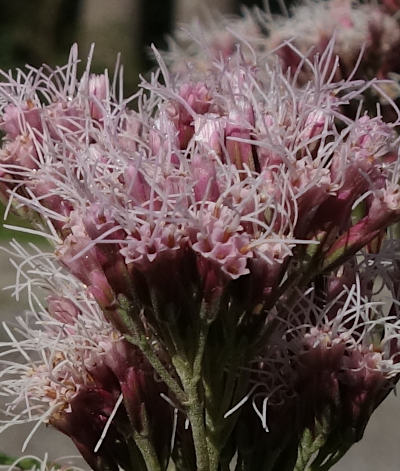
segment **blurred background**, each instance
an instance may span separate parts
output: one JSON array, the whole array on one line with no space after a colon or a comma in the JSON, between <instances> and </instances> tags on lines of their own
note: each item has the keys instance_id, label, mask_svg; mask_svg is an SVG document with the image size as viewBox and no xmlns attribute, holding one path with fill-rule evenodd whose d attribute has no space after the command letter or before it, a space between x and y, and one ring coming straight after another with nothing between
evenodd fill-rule
<instances>
[{"instance_id":1,"label":"blurred background","mask_svg":"<svg viewBox=\"0 0 400 471\"><path fill-rule=\"evenodd\" d=\"M92 42L96 43L94 70L98 71L113 66L117 53L121 52L125 66L127 87L134 87L138 71L142 72L148 69L151 64L148 48L153 43L159 48L166 48L165 37L180 23L189 21L208 7L227 13L240 13L241 6L262 6L264 0L177 0L6 0L0 0L1 9L0 22L0 68L22 66L27 63L39 67L42 63L59 64L65 63L70 46L75 42L79 42L82 58Z\"/></svg>"},{"instance_id":2,"label":"blurred background","mask_svg":"<svg viewBox=\"0 0 400 471\"><path fill-rule=\"evenodd\" d=\"M99 72L105 68L113 69L117 53L121 52L125 70L126 94L134 93L138 74L144 72L153 66L148 49L153 42L160 49L166 48L165 38L181 23L189 22L208 7L227 13L240 13L240 7L262 6L264 0L160 0L0 0L0 68L9 69L30 64L38 67L43 63L60 66L66 62L70 46L76 41L80 46L80 56L84 59L92 42L96 43L93 71ZM354 447L343 460L335 466L334 471L356 470L371 471L398 471L400 467L400 448L398 444L400 439L400 404L396 396L392 395L377 411L368 426L365 439ZM34 436L25 452L42 456L48 451L51 459L77 453L68 439L56 431L43 427ZM1 287L13 284L15 273L9 262L7 253L0 252L0 321L9 321L27 307L23 300L17 304L11 297L9 290L2 291ZM20 457L22 445L32 426L11 428L0 436L0 452ZM14 236L13 231L0 229L0 238L4 245ZM272 0L269 5L272 11L279 11L279 0ZM0 341L5 340L4 331L0 336ZM28 242L27 237L19 236L23 241ZM0 412L4 405L0 399Z\"/></svg>"}]
</instances>

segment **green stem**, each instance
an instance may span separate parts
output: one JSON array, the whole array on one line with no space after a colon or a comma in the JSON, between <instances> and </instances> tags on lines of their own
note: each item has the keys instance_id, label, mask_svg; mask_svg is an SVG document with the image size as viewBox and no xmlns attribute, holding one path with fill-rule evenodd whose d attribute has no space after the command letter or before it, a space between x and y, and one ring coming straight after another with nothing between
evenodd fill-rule
<instances>
[{"instance_id":1,"label":"green stem","mask_svg":"<svg viewBox=\"0 0 400 471\"><path fill-rule=\"evenodd\" d=\"M149 343L145 335L137 331L136 335L134 336L125 333L125 338L131 343L137 346L142 352L146 358L160 377L161 379L168 387L174 395L177 400L183 405L187 400L186 394L182 389L178 383L171 375L160 360Z\"/></svg>"},{"instance_id":2,"label":"green stem","mask_svg":"<svg viewBox=\"0 0 400 471\"><path fill-rule=\"evenodd\" d=\"M198 391L198 385L193 384L188 387L187 392L190 398L187 409L188 418L191 424L194 445L195 447L197 471L211 471L209 463L208 442L207 444L206 430L204 416L204 408L203 401L201 401Z\"/></svg>"},{"instance_id":3,"label":"green stem","mask_svg":"<svg viewBox=\"0 0 400 471\"><path fill-rule=\"evenodd\" d=\"M192 369L193 380L197 383L201 382L201 377L205 347L207 339L208 334L209 326L206 321L201 320L199 331L199 335L198 344L196 352L193 363L193 371Z\"/></svg>"},{"instance_id":4,"label":"green stem","mask_svg":"<svg viewBox=\"0 0 400 471\"><path fill-rule=\"evenodd\" d=\"M198 341L193 359L193 361L189 361L186 357L183 351L172 360L179 376L188 399L185 405L187 415L191 425L196 457L197 471L213 471L215 468L210 468L209 451L209 444L207 438L207 434L205 420L205 406L202 381L203 358L208 332L209 326L206 319L200 319Z\"/></svg>"},{"instance_id":5,"label":"green stem","mask_svg":"<svg viewBox=\"0 0 400 471\"><path fill-rule=\"evenodd\" d=\"M201 371L202 371L205 348L209 328L209 324L205 321L202 321L199 334L199 343L197 353L195 357L193 368L193 380L199 384L201 383L202 379ZM219 466L220 450L208 432L210 425L213 431L215 428L215 424L207 424L208 415L207 412L204 419L206 423L205 428L206 441L209 459L209 471L217 471ZM203 409L206 409L205 402L203 399Z\"/></svg>"},{"instance_id":6,"label":"green stem","mask_svg":"<svg viewBox=\"0 0 400 471\"><path fill-rule=\"evenodd\" d=\"M150 439L146 436L136 431L135 430L134 435L134 440L142 455L147 467L147 471L162 471L162 468L156 453Z\"/></svg>"}]
</instances>

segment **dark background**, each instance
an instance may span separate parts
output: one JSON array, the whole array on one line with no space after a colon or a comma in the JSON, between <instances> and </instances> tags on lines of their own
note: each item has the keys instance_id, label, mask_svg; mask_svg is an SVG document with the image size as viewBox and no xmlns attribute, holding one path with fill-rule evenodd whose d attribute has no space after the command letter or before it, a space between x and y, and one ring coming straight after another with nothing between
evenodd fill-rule
<instances>
[{"instance_id":1,"label":"dark background","mask_svg":"<svg viewBox=\"0 0 400 471\"><path fill-rule=\"evenodd\" d=\"M101 0L94 1L86 0L0 0L0 68L5 69L21 67L28 63L37 67L44 63L52 65L66 63L69 48L75 41L86 51L93 40L97 44L94 66L94 71L113 66L112 59L118 52L122 51L128 87L134 87L137 75L152 66L148 50L149 45L153 43L160 49L166 48L165 36L173 31L176 20L177 7L174 0ZM241 5L248 7L258 6L262 8L263 0L230 0L228 9L223 0L215 0L212 4L213 8L218 9L220 4L224 3L226 12L240 14ZM279 11L278 0L270 2L271 10ZM96 18L100 9L105 9L102 19ZM119 23L123 19L123 24L112 23L117 15ZM107 15L111 21L107 26ZM117 9L124 9L118 15ZM191 0L176 0L186 2Z\"/></svg>"}]
</instances>

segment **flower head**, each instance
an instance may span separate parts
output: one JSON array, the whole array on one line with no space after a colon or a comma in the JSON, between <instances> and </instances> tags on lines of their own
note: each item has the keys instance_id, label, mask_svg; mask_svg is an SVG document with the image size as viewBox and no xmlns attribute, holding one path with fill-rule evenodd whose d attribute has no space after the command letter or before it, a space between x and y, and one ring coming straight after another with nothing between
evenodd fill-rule
<instances>
[{"instance_id":1,"label":"flower head","mask_svg":"<svg viewBox=\"0 0 400 471\"><path fill-rule=\"evenodd\" d=\"M27 286L37 283L47 289L48 308L31 298L32 316L41 326L20 321L26 339L17 348L32 366L14 365L9 372L16 375L4 387L15 396L8 410L46 420L70 436L93 468L131 466L133 446L141 459L161 470L171 453L182 459L179 448L183 442L201 470L208 470L205 443L244 452L236 431L235 396L249 386L252 406L267 430L267 401L272 405L273 448L281 441L280 419L287 421L292 411L298 420L288 445L297 451L302 433L327 421L328 450L339 426L357 432L342 446L351 444L361 433L369 416L398 378L398 315L396 303L388 316L374 297L370 266L357 266L361 255L377 254L372 266L380 267L379 253L392 226L400 221L397 125L360 109L352 119L344 115L343 108L354 105L370 84L349 78L336 82L327 64L332 58L333 41L318 62L302 60L312 77L304 87L284 72L278 60L270 62L255 54L251 63L239 50L228 58L214 61L202 72L197 70L183 75L170 74L164 62L135 96L124 100L106 74L94 78L87 69L80 79L76 74L77 55L73 47L68 65L50 72L31 69L22 84L23 72L0 85L0 110L5 134L3 151L18 145L22 137L31 143L28 155L12 157L5 151L0 166L3 191L10 196L10 207L22 207L35 216L36 230L56 244L53 255L29 257L17 246L23 265L28 266ZM393 294L398 292L398 282L387 283ZM309 410L301 410L301 401L311 401ZM253 423L243 411L243 426ZM163 430L156 428L157 417L162 417ZM128 109L128 102L135 101L136 111Z\"/></svg>"}]
</instances>

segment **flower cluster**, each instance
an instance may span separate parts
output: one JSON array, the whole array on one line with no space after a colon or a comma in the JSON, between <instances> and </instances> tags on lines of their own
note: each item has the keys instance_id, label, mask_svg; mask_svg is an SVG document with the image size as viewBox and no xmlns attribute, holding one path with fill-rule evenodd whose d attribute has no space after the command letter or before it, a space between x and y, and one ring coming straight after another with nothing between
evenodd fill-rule
<instances>
[{"instance_id":1,"label":"flower cluster","mask_svg":"<svg viewBox=\"0 0 400 471\"><path fill-rule=\"evenodd\" d=\"M398 341L399 319L397 305L392 305L388 312L389 291L384 281L379 288L373 286L376 274L364 269L363 262L356 268L352 262L346 265L346 275L342 270L328 280L327 299L321 299L317 290L298 294L298 298L289 310L283 306L279 310L279 324L264 351L252 367L253 398L249 398L239 428L243 437L240 445L247 453L243 453L243 461L249 469L261 460L268 461L273 454L276 461L272 469L278 470L290 455L298 467L311 463L317 470L322 463L329 469L348 449L350 444L361 439L371 413L381 403L394 387L398 379L400 354ZM309 439L319 441L318 449L310 452ZM254 410L261 420L257 423L254 418ZM287 430L283 442L281 429ZM386 269L388 264L377 263ZM263 435L262 428L269 432Z\"/></svg>"},{"instance_id":2,"label":"flower cluster","mask_svg":"<svg viewBox=\"0 0 400 471\"><path fill-rule=\"evenodd\" d=\"M71 438L79 451L93 469L116 469L129 466L132 443L132 426L136 433L155 429L153 439L161 460L165 460L169 452L168 442L170 438L172 420L160 394L167 391L155 380L151 367L137 348L123 339L122 335L107 322L98 306L87 294L85 288L80 282L61 270L51 253L30 253L23 247L14 242L14 264L18 267L19 277L14 288L16 294L28 290L31 309L28 315L17 319L18 342L12 333L7 329L10 336L9 349L5 351L7 367L1 372L3 391L14 397L5 411L8 420L2 428L7 428L10 423L35 422L33 433L41 423L49 423ZM163 420L164 426L162 431L155 427L155 420ZM23 356L24 363L15 360L16 349ZM28 444L31 434L24 443L24 449ZM45 295L45 305L43 305L41 293Z\"/></svg>"},{"instance_id":3,"label":"flower cluster","mask_svg":"<svg viewBox=\"0 0 400 471\"><path fill-rule=\"evenodd\" d=\"M268 22L269 26L268 48L276 50L283 62L285 68L290 68L294 74L301 61L295 50L301 51L305 55L319 55L323 53L331 38L335 37L334 53L338 57L339 61L337 69L332 63L332 71L337 78L348 77L355 73L357 77L370 78L387 78L389 72L399 72L399 65L396 52L400 42L400 30L396 17L386 12L379 4L365 3L353 3L346 0L333 0L328 2L309 2L301 5L294 10L291 18L283 18ZM359 55L362 54L362 59L359 63Z\"/></svg>"},{"instance_id":4,"label":"flower cluster","mask_svg":"<svg viewBox=\"0 0 400 471\"><path fill-rule=\"evenodd\" d=\"M17 348L22 363L8 362L0 386L11 398L7 410L16 420L44 420L70 436L88 463L96 470L132 468L162 471L172 458L178 470L217 471L236 455L243 469L305 469L310 460L333 460L360 438L370 415L396 383L399 374L398 359L398 251L394 229L400 220L400 199L397 122L384 122L379 110L370 116L360 105L352 120L342 110L358 101L370 84L350 77L336 82L327 64L333 62L334 43L330 43L318 62L302 61L312 73L304 87L283 70L278 60L268 61L254 53L251 61L240 52L219 57L204 69L172 74L156 51L160 67L133 97L124 100L118 68L114 77L90 74L90 61L79 79L77 49L73 47L66 67L5 74L0 87L0 126L4 134L0 158L1 193L8 199L8 209L23 213L36 228L25 230L44 235L54 246L54 253L30 255L15 244L20 263L15 293L26 286L31 294L31 314L17 326L19 341L10 330L10 354ZM378 273L387 292L390 313L385 313L373 281ZM34 285L46 291L46 303L32 293ZM284 424L295 414L297 421L289 435ZM309 438L319 435L320 450L310 447ZM260 427L271 432L255 440Z\"/></svg>"},{"instance_id":5,"label":"flower cluster","mask_svg":"<svg viewBox=\"0 0 400 471\"><path fill-rule=\"evenodd\" d=\"M338 80L352 77L379 81L380 92L376 93L375 89L368 89L364 95L369 112L373 113L377 100L382 104L381 112L387 122L394 119L395 113L388 103L399 98L398 78L400 71L400 65L397 52L400 42L400 25L398 19L398 7L396 2L354 2L347 0L332 0L321 2L313 0L306 0L288 11L282 4L282 14L274 14L257 9L251 10L244 9L242 17L227 18L211 17L201 27L196 23L189 29L182 28L176 31L174 37L170 41L169 50L165 52L165 57L174 71L203 70L209 62L221 57L230 58L240 48L243 60L249 63L254 61L267 60L274 56L279 56L283 70L289 73L298 84L305 85L313 77L312 64L325 56L325 62L320 61L321 65ZM346 113L354 118L358 108L354 105L346 108ZM333 54L325 54L331 46Z\"/></svg>"}]
</instances>

